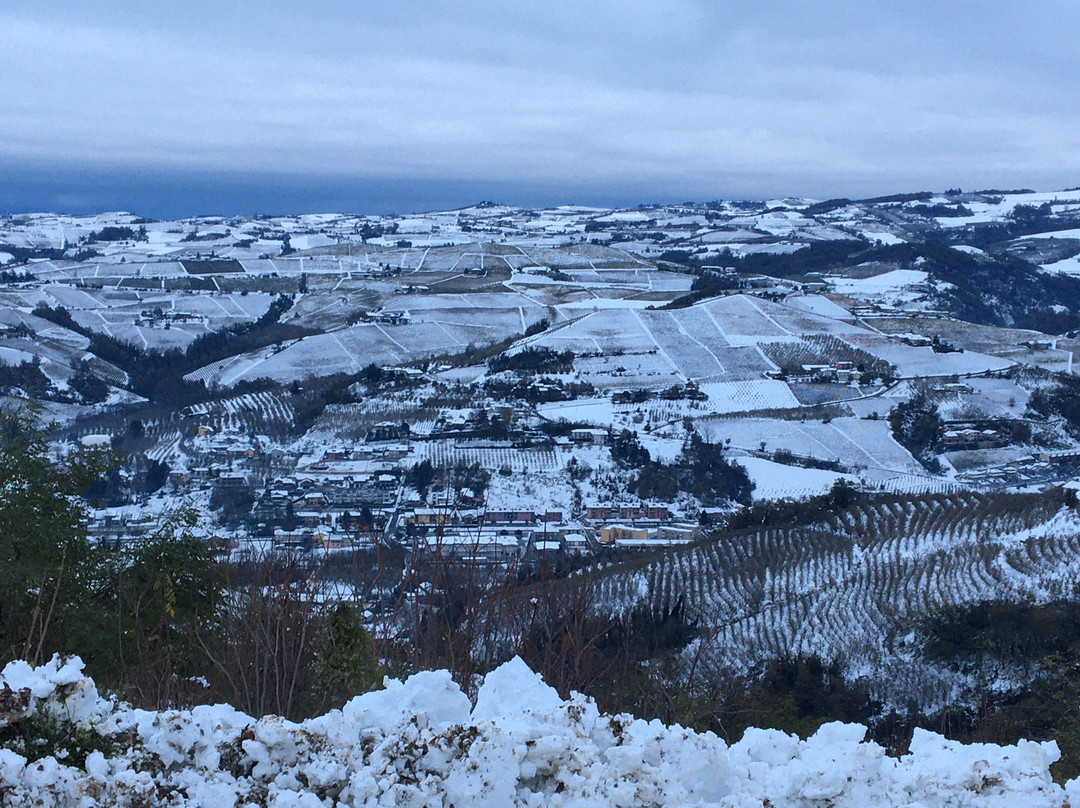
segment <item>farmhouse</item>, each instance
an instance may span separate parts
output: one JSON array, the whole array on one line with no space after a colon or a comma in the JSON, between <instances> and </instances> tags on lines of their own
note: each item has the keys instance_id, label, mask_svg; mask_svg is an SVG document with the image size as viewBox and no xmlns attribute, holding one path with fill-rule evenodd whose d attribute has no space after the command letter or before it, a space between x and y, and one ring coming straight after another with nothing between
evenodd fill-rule
<instances>
[{"instance_id":1,"label":"farmhouse","mask_svg":"<svg viewBox=\"0 0 1080 808\"><path fill-rule=\"evenodd\" d=\"M474 565L516 565L531 537L531 533L525 533L520 537L492 529L480 528L450 528L427 535L420 539L416 549L426 557L434 557Z\"/></svg>"},{"instance_id":2,"label":"farmhouse","mask_svg":"<svg viewBox=\"0 0 1080 808\"><path fill-rule=\"evenodd\" d=\"M593 428L576 428L571 431L571 438L573 442L582 445L604 445L607 438L607 431L603 429Z\"/></svg>"}]
</instances>

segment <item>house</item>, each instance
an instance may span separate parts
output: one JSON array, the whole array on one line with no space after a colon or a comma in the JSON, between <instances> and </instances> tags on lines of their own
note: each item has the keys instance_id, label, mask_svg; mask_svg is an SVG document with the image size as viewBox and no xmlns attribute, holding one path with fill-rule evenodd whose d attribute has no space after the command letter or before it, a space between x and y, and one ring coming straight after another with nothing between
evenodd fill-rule
<instances>
[{"instance_id":1,"label":"house","mask_svg":"<svg viewBox=\"0 0 1080 808\"><path fill-rule=\"evenodd\" d=\"M498 531L487 528L448 528L428 535L420 539L417 549L424 557L438 557L445 561L454 561L470 565L489 566L495 565L514 566L520 560L523 549L531 542L531 532L524 532L521 536L508 534L505 530Z\"/></svg>"},{"instance_id":2,"label":"house","mask_svg":"<svg viewBox=\"0 0 1080 808\"><path fill-rule=\"evenodd\" d=\"M1037 454L1037 459L1043 463L1061 464L1074 463L1080 461L1080 451L1074 450L1063 450L1059 451L1044 451Z\"/></svg>"},{"instance_id":3,"label":"house","mask_svg":"<svg viewBox=\"0 0 1080 808\"><path fill-rule=\"evenodd\" d=\"M483 519L486 524L495 525L534 525L538 520L538 515L533 511L527 510L488 508L483 514Z\"/></svg>"},{"instance_id":4,"label":"house","mask_svg":"<svg viewBox=\"0 0 1080 808\"><path fill-rule=\"evenodd\" d=\"M582 533L575 532L564 535L563 539L567 553L575 555L586 555L592 551L592 545L587 536Z\"/></svg>"},{"instance_id":5,"label":"house","mask_svg":"<svg viewBox=\"0 0 1080 808\"><path fill-rule=\"evenodd\" d=\"M607 437L607 431L603 429L593 428L576 428L571 431L571 440L575 443L582 445L605 445Z\"/></svg>"},{"instance_id":6,"label":"house","mask_svg":"<svg viewBox=\"0 0 1080 808\"><path fill-rule=\"evenodd\" d=\"M656 532L656 538L676 542L691 542L699 540L702 536L702 531L699 525L685 524L674 524L658 526Z\"/></svg>"},{"instance_id":7,"label":"house","mask_svg":"<svg viewBox=\"0 0 1080 808\"><path fill-rule=\"evenodd\" d=\"M922 335L913 333L892 334L892 336L907 345L918 347L928 347L933 345L933 338Z\"/></svg>"},{"instance_id":8,"label":"house","mask_svg":"<svg viewBox=\"0 0 1080 808\"><path fill-rule=\"evenodd\" d=\"M646 540L650 538L650 534L648 529L643 527L639 528L622 525L612 525L601 528L600 535L600 542L603 544L612 544L618 541L637 540Z\"/></svg>"},{"instance_id":9,"label":"house","mask_svg":"<svg viewBox=\"0 0 1080 808\"><path fill-rule=\"evenodd\" d=\"M295 512L295 516L298 524L304 527L317 527L325 521L324 516L320 511L303 510Z\"/></svg>"},{"instance_id":10,"label":"house","mask_svg":"<svg viewBox=\"0 0 1080 808\"><path fill-rule=\"evenodd\" d=\"M590 521L605 521L611 518L617 518L618 513L617 509L599 505L591 505L586 507L585 518Z\"/></svg>"},{"instance_id":11,"label":"house","mask_svg":"<svg viewBox=\"0 0 1080 808\"><path fill-rule=\"evenodd\" d=\"M324 509L327 505L327 497L324 493L316 491L304 494L299 503L303 508L310 509Z\"/></svg>"},{"instance_id":12,"label":"house","mask_svg":"<svg viewBox=\"0 0 1080 808\"><path fill-rule=\"evenodd\" d=\"M411 515L406 517L406 523L422 526L440 526L452 523L453 519L453 514L450 509L442 508L416 508Z\"/></svg>"},{"instance_id":13,"label":"house","mask_svg":"<svg viewBox=\"0 0 1080 808\"><path fill-rule=\"evenodd\" d=\"M665 520L670 518L670 512L668 506L659 504L647 504L643 507L644 518L652 520Z\"/></svg>"}]
</instances>

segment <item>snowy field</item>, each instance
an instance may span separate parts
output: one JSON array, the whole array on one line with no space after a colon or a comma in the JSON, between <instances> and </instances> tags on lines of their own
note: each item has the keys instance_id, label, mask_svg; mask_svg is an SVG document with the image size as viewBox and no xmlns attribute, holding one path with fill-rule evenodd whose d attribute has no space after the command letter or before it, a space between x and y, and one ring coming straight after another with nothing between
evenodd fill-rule
<instances>
[{"instance_id":1,"label":"snowy field","mask_svg":"<svg viewBox=\"0 0 1080 808\"><path fill-rule=\"evenodd\" d=\"M264 349L207 366L191 373L189 378L231 386L240 380L266 377L286 382L330 373L354 373L370 364L392 365L461 350L470 345L488 344L522 330L522 314L517 310L510 312L500 310L480 316L456 309L460 321L422 319L403 325L360 323L334 332L307 337L276 348Z\"/></svg>"},{"instance_id":2,"label":"snowy field","mask_svg":"<svg viewBox=\"0 0 1080 808\"><path fill-rule=\"evenodd\" d=\"M1002 221L1014 211L1017 205L1038 206L1048 202L1053 206L1061 204L1075 204L1080 201L1080 190L1016 194L1005 194L1000 197L1000 203L978 202L965 203L973 215L964 217L946 217L935 219L941 227L963 227L968 225Z\"/></svg>"},{"instance_id":3,"label":"snowy field","mask_svg":"<svg viewBox=\"0 0 1080 808\"><path fill-rule=\"evenodd\" d=\"M786 306L820 316L850 322L856 318L847 310L826 297L818 295L794 295L786 298L784 302Z\"/></svg>"},{"instance_id":4,"label":"snowy field","mask_svg":"<svg viewBox=\"0 0 1080 808\"><path fill-rule=\"evenodd\" d=\"M1080 275L1080 256L1073 256L1050 264L1042 265L1040 270L1050 273L1059 273L1069 275Z\"/></svg>"},{"instance_id":5,"label":"snowy field","mask_svg":"<svg viewBox=\"0 0 1080 808\"><path fill-rule=\"evenodd\" d=\"M756 410L798 408L800 403L787 385L780 381L768 379L758 379L748 381L709 383L701 385L701 390L708 395L708 401L703 403L703 407L709 412L719 414L755 411Z\"/></svg>"},{"instance_id":6,"label":"snowy field","mask_svg":"<svg viewBox=\"0 0 1080 808\"><path fill-rule=\"evenodd\" d=\"M704 436L712 442L725 443L730 439L732 447L748 450L788 451L797 456L837 462L852 469L881 469L893 472L923 474L925 470L893 439L887 420L865 420L857 418L836 418L827 423L816 421L796 421L756 418L702 419L699 425Z\"/></svg>"},{"instance_id":7,"label":"snowy field","mask_svg":"<svg viewBox=\"0 0 1080 808\"><path fill-rule=\"evenodd\" d=\"M864 300L882 299L887 296L894 296L914 285L925 284L929 276L927 272L916 270L907 270L897 269L867 278L851 278L840 276L831 276L827 279L834 292Z\"/></svg>"},{"instance_id":8,"label":"snowy field","mask_svg":"<svg viewBox=\"0 0 1080 808\"><path fill-rule=\"evenodd\" d=\"M971 375L1010 368L1014 363L1007 359L970 351L947 353L935 353L930 346L911 346L887 335L866 331L843 335L843 339L850 344L877 356L895 366L902 377L937 377L955 375Z\"/></svg>"},{"instance_id":9,"label":"snowy field","mask_svg":"<svg viewBox=\"0 0 1080 808\"><path fill-rule=\"evenodd\" d=\"M589 314L577 321L526 341L529 345L604 357L600 362L589 356L578 360L575 367L587 380L603 388L668 385L675 381L693 380L702 383L760 380L764 372L777 369L756 347L760 341L793 341L798 338L759 308L759 302L739 295L696 306L670 311L633 310L620 307ZM818 316L822 322L833 323L837 321ZM803 313L790 310L797 317Z\"/></svg>"},{"instance_id":10,"label":"snowy field","mask_svg":"<svg viewBox=\"0 0 1080 808\"><path fill-rule=\"evenodd\" d=\"M850 476L824 470L804 468L784 465L756 457L741 457L734 460L745 469L754 485L752 496L755 501L765 501L783 499L803 499L827 493L838 479L853 480Z\"/></svg>"}]
</instances>

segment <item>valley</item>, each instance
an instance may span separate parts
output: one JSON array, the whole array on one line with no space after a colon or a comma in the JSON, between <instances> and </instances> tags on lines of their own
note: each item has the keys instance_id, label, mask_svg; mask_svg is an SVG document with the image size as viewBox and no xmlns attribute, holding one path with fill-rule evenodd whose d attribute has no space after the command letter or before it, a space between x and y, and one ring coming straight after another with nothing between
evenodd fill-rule
<instances>
[{"instance_id":1,"label":"valley","mask_svg":"<svg viewBox=\"0 0 1080 808\"><path fill-rule=\"evenodd\" d=\"M914 631L929 616L987 601L1045 604L1076 600L1079 569L1075 489L1080 488L1080 381L1073 375L1080 316L1080 192L949 192L864 200L721 202L610 210L575 207L529 210L490 204L410 216L306 215L149 220L127 213L74 216L30 214L0 218L0 366L5 409L33 404L52 429L49 447L55 461L112 451L113 464L88 501L86 534L102 548L138 545L181 511L199 515L192 529L220 559L240 564L260 559L304 567L320 602L361 602L369 630L420 643L404 611L425 612L465 580L482 591L510 579L521 586L458 625L468 669L490 669L529 643L522 598L562 598L599 619L677 618L692 630L674 652L683 682L754 674L778 659L819 656L887 708L937 712L972 696L980 674L922 662ZM556 687L584 685L540 668Z\"/></svg>"}]
</instances>

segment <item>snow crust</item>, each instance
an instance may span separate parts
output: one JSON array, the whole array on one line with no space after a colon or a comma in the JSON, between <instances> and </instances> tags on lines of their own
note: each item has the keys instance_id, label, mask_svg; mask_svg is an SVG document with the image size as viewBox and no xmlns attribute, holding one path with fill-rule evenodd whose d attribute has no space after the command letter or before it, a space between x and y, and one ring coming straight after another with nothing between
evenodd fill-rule
<instances>
[{"instance_id":1,"label":"snow crust","mask_svg":"<svg viewBox=\"0 0 1080 808\"><path fill-rule=\"evenodd\" d=\"M417 674L403 682L387 679L385 689L356 697L339 710L298 724L270 715L257 720L225 704L158 713L138 710L101 698L77 659L55 659L38 668L14 661L0 673L3 725L43 710L106 733L125 732L124 752L110 756L93 750L81 767L50 757L33 762L10 750L0 750L0 797L5 805L102 806L106 805L275 806L477 806L724 806L730 808L845 806L1064 806L1080 797L1077 780L1062 788L1052 782L1047 767L1058 758L1057 744L1020 741L1016 746L963 745L917 730L908 755L894 760L875 744L863 742L865 727L830 723L805 741L775 730L751 729L731 747L713 734L598 712L594 703L578 694L565 702L518 658L486 676L473 706L444 670Z\"/></svg>"}]
</instances>

